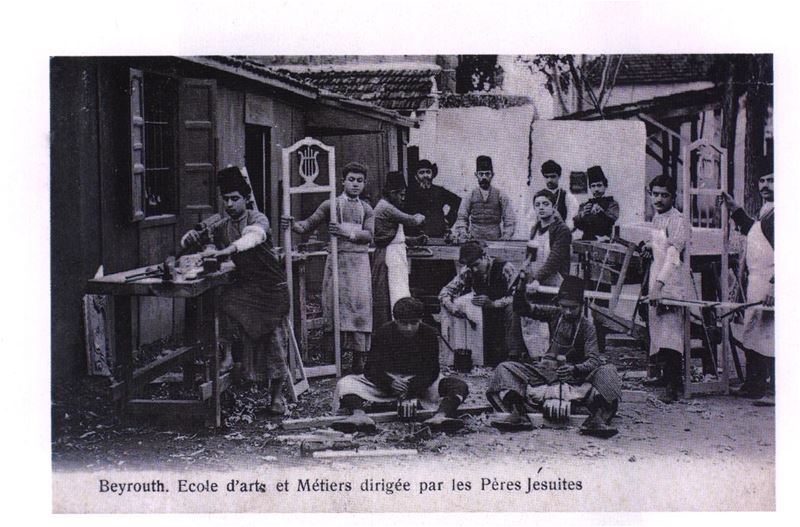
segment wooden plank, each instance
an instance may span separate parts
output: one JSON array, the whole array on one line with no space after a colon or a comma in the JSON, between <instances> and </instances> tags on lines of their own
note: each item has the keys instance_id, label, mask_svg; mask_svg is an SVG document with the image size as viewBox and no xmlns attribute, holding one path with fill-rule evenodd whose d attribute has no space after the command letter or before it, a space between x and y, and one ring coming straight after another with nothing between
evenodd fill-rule
<instances>
[{"instance_id":1,"label":"wooden plank","mask_svg":"<svg viewBox=\"0 0 800 527\"><path fill-rule=\"evenodd\" d=\"M719 381L703 382L691 382L686 385L684 392L690 395L703 394L707 394L726 393L728 388L727 383L723 380L717 380Z\"/></svg>"},{"instance_id":2,"label":"wooden plank","mask_svg":"<svg viewBox=\"0 0 800 527\"><path fill-rule=\"evenodd\" d=\"M283 421L281 427L285 430L297 430L318 427L325 427L337 421L342 420L345 416L340 415L338 416L326 416L311 418L292 419ZM377 423L392 422L398 419L396 411L367 414ZM466 414L475 415L492 411L492 407L488 405L480 406L462 407L458 409L458 414L462 415ZM431 417L437 412L434 410L422 410L417 412L417 416L418 420L423 420Z\"/></svg>"},{"instance_id":3,"label":"wooden plank","mask_svg":"<svg viewBox=\"0 0 800 527\"><path fill-rule=\"evenodd\" d=\"M324 365L322 366L305 367L306 378L311 378L327 376L336 376L336 365Z\"/></svg>"},{"instance_id":4,"label":"wooden plank","mask_svg":"<svg viewBox=\"0 0 800 527\"><path fill-rule=\"evenodd\" d=\"M138 389L167 372L170 368L174 367L176 363L188 353L197 351L196 346L186 346L173 351L143 367L134 371L128 384L123 381L118 382L112 385L110 389L113 400L118 400L124 396L126 391L131 395Z\"/></svg>"},{"instance_id":5,"label":"wooden plank","mask_svg":"<svg viewBox=\"0 0 800 527\"><path fill-rule=\"evenodd\" d=\"M397 456L405 456L418 455L417 449L377 449L375 450L329 450L313 452L312 457L318 459L341 458L351 458Z\"/></svg>"},{"instance_id":6,"label":"wooden plank","mask_svg":"<svg viewBox=\"0 0 800 527\"><path fill-rule=\"evenodd\" d=\"M132 415L151 415L155 413L179 416L201 417L206 415L206 404L200 401L194 400L162 400L140 399L129 400L126 406L126 411Z\"/></svg>"},{"instance_id":7,"label":"wooden plank","mask_svg":"<svg viewBox=\"0 0 800 527\"><path fill-rule=\"evenodd\" d=\"M213 381L210 380L199 385L198 389L200 401L204 401L207 400L213 396ZM220 393L225 391L232 385L232 376L230 372L228 372L221 375L219 381Z\"/></svg>"},{"instance_id":8,"label":"wooden plank","mask_svg":"<svg viewBox=\"0 0 800 527\"><path fill-rule=\"evenodd\" d=\"M306 261L301 259L298 263L299 310L300 324L300 346L302 359L306 361L309 360L308 337L309 328L308 328L307 305L307 291L306 268Z\"/></svg>"}]
</instances>

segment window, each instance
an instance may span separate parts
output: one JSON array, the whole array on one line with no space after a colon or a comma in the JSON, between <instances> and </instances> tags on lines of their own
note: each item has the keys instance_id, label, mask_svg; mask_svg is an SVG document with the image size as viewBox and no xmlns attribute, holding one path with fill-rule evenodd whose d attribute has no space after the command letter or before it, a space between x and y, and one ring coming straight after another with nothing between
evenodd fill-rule
<instances>
[{"instance_id":1,"label":"window","mask_svg":"<svg viewBox=\"0 0 800 527\"><path fill-rule=\"evenodd\" d=\"M177 90L176 82L168 77L145 73L143 88L145 136L145 152L144 211L146 216L150 216L176 213L176 185L177 175L176 152L176 124Z\"/></svg>"}]
</instances>

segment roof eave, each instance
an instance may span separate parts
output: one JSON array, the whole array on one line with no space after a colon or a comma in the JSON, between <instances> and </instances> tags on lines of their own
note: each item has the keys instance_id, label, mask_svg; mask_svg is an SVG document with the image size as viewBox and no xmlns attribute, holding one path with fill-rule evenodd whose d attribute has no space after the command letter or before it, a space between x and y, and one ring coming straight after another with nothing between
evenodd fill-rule
<instances>
[{"instance_id":1,"label":"roof eave","mask_svg":"<svg viewBox=\"0 0 800 527\"><path fill-rule=\"evenodd\" d=\"M311 86L305 87L301 82L289 82L276 78L272 78L260 75L246 70L237 66L224 64L211 57L201 56L181 56L180 59L196 64L205 66L220 71L258 82L265 85L281 90L290 92L294 94L308 99L315 100L319 99L319 90Z\"/></svg>"}]
</instances>

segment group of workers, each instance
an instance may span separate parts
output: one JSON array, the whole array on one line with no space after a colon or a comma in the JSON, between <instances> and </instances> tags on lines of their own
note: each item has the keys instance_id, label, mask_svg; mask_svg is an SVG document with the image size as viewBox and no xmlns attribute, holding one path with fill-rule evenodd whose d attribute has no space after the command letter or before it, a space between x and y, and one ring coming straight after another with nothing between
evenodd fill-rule
<instances>
[{"instance_id":1,"label":"group of workers","mask_svg":"<svg viewBox=\"0 0 800 527\"><path fill-rule=\"evenodd\" d=\"M620 205L606 193L608 181L599 165L586 170L590 199L579 205L574 195L560 186L561 167L552 159L541 166L546 186L533 195L536 222L529 235L527 256L522 268L487 254L485 240L511 239L517 225L509 197L491 184L494 174L491 157L479 156L476 161L477 187L464 199L433 183L439 168L428 160L420 160L408 184L401 172L388 172L379 202L373 207L362 197L369 170L357 162L345 164L341 175L343 192L334 200L325 200L312 215L301 221L282 216L280 228L307 235L325 224L330 235L338 238L339 327L342 351L352 355L351 374L339 380L334 394L333 409L349 414L332 426L343 431L371 431L376 427L364 409L369 405L407 400L439 404L434 416L425 423L435 430L453 431L463 426L457 410L468 394L467 383L453 375L441 375L437 329L423 322L424 304L411 296L406 246L421 242L425 236L440 237L450 230L470 233L459 249L460 271L440 290L441 318L463 319L471 308L483 316L487 363L496 367L485 394L493 407L506 414L491 423L499 429L513 431L533 428L526 410L566 400L585 406L590 412L580 431L605 438L617 433L611 423L621 396L621 381L614 367L602 361L603 341L601 329L583 315L584 280L570 275L571 243L575 229L587 240L610 238ZM282 415L287 410L282 391L286 376L288 293L285 271L273 247L269 222L263 214L246 208L251 187L237 166L219 171L218 183L225 212L203 222L214 230L214 246L200 247L199 231L188 231L180 243L186 248L196 247L205 256L231 256L239 279L223 293L221 309L228 319L227 332L238 343L243 376L250 381L271 379L271 413ZM659 354L664 364L665 401L677 399L683 354L683 309L658 303L661 298L684 298L689 282L681 264L690 234L674 204L676 185L670 177L658 176L648 184L655 212L652 235L645 245L652 256L649 287L651 354ZM771 303L774 296L772 174L760 180L765 207L754 221L725 194L735 221L747 235L748 293ZM741 393L761 399L774 384L773 326L768 311L747 312L745 343L748 347L748 378ZM333 334L333 267L330 254L325 264L322 299L326 334ZM556 305L538 290L542 286L559 286ZM233 361L229 346L223 364ZM374 244L372 263L368 251Z\"/></svg>"}]
</instances>

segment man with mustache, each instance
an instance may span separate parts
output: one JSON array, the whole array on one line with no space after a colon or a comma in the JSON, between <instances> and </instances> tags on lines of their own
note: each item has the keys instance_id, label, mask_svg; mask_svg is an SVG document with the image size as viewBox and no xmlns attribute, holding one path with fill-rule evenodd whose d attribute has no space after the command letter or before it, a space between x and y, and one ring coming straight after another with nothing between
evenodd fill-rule
<instances>
[{"instance_id":1,"label":"man with mustache","mask_svg":"<svg viewBox=\"0 0 800 527\"><path fill-rule=\"evenodd\" d=\"M460 197L441 186L433 184L433 180L438 174L438 165L422 158L417 164L414 174L414 181L409 181L406 198L403 210L410 214L421 214L426 218L423 225L416 227L408 227L406 233L409 237L424 234L430 237L440 238L445 236L446 231L454 225L461 202Z\"/></svg>"},{"instance_id":2,"label":"man with mustache","mask_svg":"<svg viewBox=\"0 0 800 527\"><path fill-rule=\"evenodd\" d=\"M574 195L560 186L560 182L562 171L561 166L553 160L549 160L541 165L541 172L545 181L545 188L555 195L556 201L554 205L556 210L564 221L570 231L574 230L573 218L578 212L578 202Z\"/></svg>"},{"instance_id":3,"label":"man with mustache","mask_svg":"<svg viewBox=\"0 0 800 527\"><path fill-rule=\"evenodd\" d=\"M729 194L724 193L722 197L727 203L732 218L740 232L746 236L747 302L762 301L765 306L774 306L775 287L774 282L774 176L772 172L759 177L759 190L763 204L756 219L750 218L739 204ZM774 406L775 365L774 326L774 312L750 309L745 312L743 339L747 369L746 381L735 394L755 399L753 404L757 406ZM771 379L771 386L767 387L767 379Z\"/></svg>"},{"instance_id":4,"label":"man with mustache","mask_svg":"<svg viewBox=\"0 0 800 527\"><path fill-rule=\"evenodd\" d=\"M455 230L466 230L477 240L507 240L513 237L516 224L515 215L509 197L502 191L491 185L494 174L492 160L489 156L482 155L477 157L475 176L478 181L478 187L473 190L466 199L462 200L459 210Z\"/></svg>"}]
</instances>

